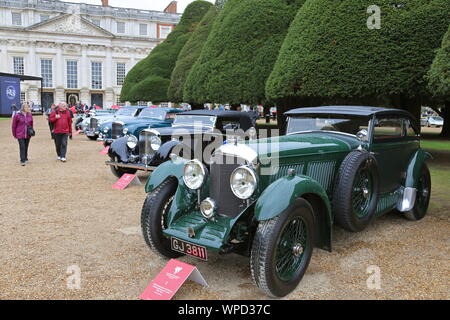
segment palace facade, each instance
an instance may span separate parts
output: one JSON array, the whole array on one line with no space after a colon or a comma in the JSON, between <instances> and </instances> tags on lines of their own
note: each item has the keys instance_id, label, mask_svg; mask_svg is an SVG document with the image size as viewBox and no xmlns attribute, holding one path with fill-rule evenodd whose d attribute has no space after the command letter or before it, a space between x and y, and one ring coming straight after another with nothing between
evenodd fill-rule
<instances>
[{"instance_id":1,"label":"palace facade","mask_svg":"<svg viewBox=\"0 0 450 320\"><path fill-rule=\"evenodd\" d=\"M21 99L48 107L51 103L61 102L94 104L109 107L119 102L122 85L127 72L137 63L148 55L151 50L168 36L180 19L180 15L176 13L176 1L172 1L163 12L110 7L107 0L99 1L99 5L92 5L49 0L0 0L0 72L43 77L42 88L40 82L22 82Z\"/></svg>"}]
</instances>

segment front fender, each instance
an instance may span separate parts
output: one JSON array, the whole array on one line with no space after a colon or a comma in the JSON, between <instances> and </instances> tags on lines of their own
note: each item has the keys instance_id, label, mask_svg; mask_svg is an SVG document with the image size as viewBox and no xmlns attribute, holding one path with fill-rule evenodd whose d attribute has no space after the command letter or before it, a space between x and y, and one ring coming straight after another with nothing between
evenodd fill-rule
<instances>
[{"instance_id":1,"label":"front fender","mask_svg":"<svg viewBox=\"0 0 450 320\"><path fill-rule=\"evenodd\" d=\"M178 181L182 181L184 165L188 160L179 157L175 160L167 161L158 166L149 178L145 187L145 191L148 193L152 192L155 189L169 177L175 177Z\"/></svg>"},{"instance_id":2,"label":"front fender","mask_svg":"<svg viewBox=\"0 0 450 320\"><path fill-rule=\"evenodd\" d=\"M284 177L277 180L264 190L256 203L254 215L257 221L262 221L269 220L281 214L295 204L296 200L301 197L305 198L311 204L314 209L314 213L316 222L317 233L316 242L316 247L326 250L331 251L332 232L333 218L329 199L323 187L316 181L306 176L292 176L290 177Z\"/></svg>"},{"instance_id":3,"label":"front fender","mask_svg":"<svg viewBox=\"0 0 450 320\"><path fill-rule=\"evenodd\" d=\"M119 158L119 162L128 162L129 154L128 146L127 145L128 137L124 137L116 139L112 143L108 151L108 155L112 158L115 158L117 155Z\"/></svg>"},{"instance_id":4,"label":"front fender","mask_svg":"<svg viewBox=\"0 0 450 320\"><path fill-rule=\"evenodd\" d=\"M170 155L172 151L177 145L181 144L181 142L173 140L165 143L161 145L161 146L155 154L152 160L152 164L159 164L169 160Z\"/></svg>"},{"instance_id":5,"label":"front fender","mask_svg":"<svg viewBox=\"0 0 450 320\"><path fill-rule=\"evenodd\" d=\"M419 149L414 155L411 159L408 165L406 176L405 185L405 187L414 188L416 187L418 179L419 179L422 167L427 160L431 158L432 158L431 154L427 152L422 149Z\"/></svg>"}]
</instances>

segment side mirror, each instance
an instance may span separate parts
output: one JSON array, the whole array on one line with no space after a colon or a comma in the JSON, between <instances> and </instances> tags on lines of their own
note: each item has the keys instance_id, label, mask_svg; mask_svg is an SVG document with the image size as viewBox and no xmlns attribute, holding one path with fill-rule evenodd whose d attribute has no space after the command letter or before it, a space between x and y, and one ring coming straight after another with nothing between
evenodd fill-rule
<instances>
[{"instance_id":1,"label":"side mirror","mask_svg":"<svg viewBox=\"0 0 450 320\"><path fill-rule=\"evenodd\" d=\"M364 142L368 142L368 131L365 129L361 130L356 134L357 139Z\"/></svg>"}]
</instances>

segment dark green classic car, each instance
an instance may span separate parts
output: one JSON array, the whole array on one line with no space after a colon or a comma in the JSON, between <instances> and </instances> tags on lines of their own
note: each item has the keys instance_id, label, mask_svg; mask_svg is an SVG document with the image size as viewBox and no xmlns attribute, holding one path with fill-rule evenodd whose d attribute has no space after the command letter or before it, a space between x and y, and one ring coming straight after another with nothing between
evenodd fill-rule
<instances>
[{"instance_id":1,"label":"dark green classic car","mask_svg":"<svg viewBox=\"0 0 450 320\"><path fill-rule=\"evenodd\" d=\"M198 160L186 160L173 154L172 160L161 165L153 173L146 186L147 197L142 210L141 220L144 237L150 247L163 256L173 258L187 254L207 261L210 252L243 254L250 257L250 266L254 283L270 296L282 297L294 290L306 271L314 248L332 251L332 227L334 223L351 232L359 232L368 227L375 217L396 210L410 220L420 220L426 215L431 193L430 174L425 161L432 157L420 148L419 124L407 111L395 109L349 106L299 108L288 112L287 135L238 143L235 139L216 150L208 167Z\"/></svg>"}]
</instances>

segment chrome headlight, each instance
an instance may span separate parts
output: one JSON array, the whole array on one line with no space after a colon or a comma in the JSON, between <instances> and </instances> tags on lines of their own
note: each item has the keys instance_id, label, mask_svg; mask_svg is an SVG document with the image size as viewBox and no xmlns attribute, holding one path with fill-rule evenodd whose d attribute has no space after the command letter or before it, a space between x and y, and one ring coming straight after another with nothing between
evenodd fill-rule
<instances>
[{"instance_id":1,"label":"chrome headlight","mask_svg":"<svg viewBox=\"0 0 450 320\"><path fill-rule=\"evenodd\" d=\"M246 166L242 166L235 169L232 174L230 178L231 189L234 195L239 198L245 200L250 198L254 193L257 187L257 177L254 171L250 168Z\"/></svg>"},{"instance_id":2,"label":"chrome headlight","mask_svg":"<svg viewBox=\"0 0 450 320\"><path fill-rule=\"evenodd\" d=\"M158 135L152 135L150 138L150 144L151 148L155 151L159 150L162 144L162 140L161 139Z\"/></svg>"},{"instance_id":3,"label":"chrome headlight","mask_svg":"<svg viewBox=\"0 0 450 320\"><path fill-rule=\"evenodd\" d=\"M126 135L128 134L129 130L128 128L124 128L123 130L123 134Z\"/></svg>"},{"instance_id":4,"label":"chrome headlight","mask_svg":"<svg viewBox=\"0 0 450 320\"><path fill-rule=\"evenodd\" d=\"M203 216L208 219L212 218L214 215L217 207L215 201L210 198L206 198L208 199L203 200L200 205L200 210Z\"/></svg>"},{"instance_id":5,"label":"chrome headlight","mask_svg":"<svg viewBox=\"0 0 450 320\"><path fill-rule=\"evenodd\" d=\"M207 170L205 166L198 160L191 160L185 164L184 169L183 181L189 189L196 190L200 189L203 185L206 180Z\"/></svg>"},{"instance_id":6,"label":"chrome headlight","mask_svg":"<svg viewBox=\"0 0 450 320\"><path fill-rule=\"evenodd\" d=\"M132 135L131 134L128 138L127 142L127 146L131 149L133 149L137 146L138 142L138 138L136 136Z\"/></svg>"},{"instance_id":7,"label":"chrome headlight","mask_svg":"<svg viewBox=\"0 0 450 320\"><path fill-rule=\"evenodd\" d=\"M105 127L103 131L106 135L109 131L109 128L107 127Z\"/></svg>"}]
</instances>

